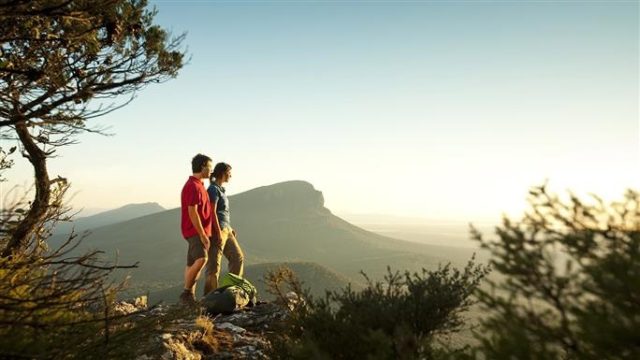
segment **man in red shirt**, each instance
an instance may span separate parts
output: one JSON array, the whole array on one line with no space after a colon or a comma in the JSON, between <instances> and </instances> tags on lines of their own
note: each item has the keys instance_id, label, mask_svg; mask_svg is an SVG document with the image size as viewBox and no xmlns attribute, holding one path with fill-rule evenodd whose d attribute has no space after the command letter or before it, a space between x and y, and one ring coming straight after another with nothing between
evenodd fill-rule
<instances>
[{"instance_id":1,"label":"man in red shirt","mask_svg":"<svg viewBox=\"0 0 640 360\"><path fill-rule=\"evenodd\" d=\"M184 290L180 297L181 302L191 304L195 302L195 287L201 271L207 261L207 254L210 246L210 242L212 221L214 216L208 195L202 180L210 177L212 170L212 159L203 154L197 154L192 160L192 169L193 175L189 177L182 190L181 197L181 233L188 243L187 264L184 275Z\"/></svg>"}]
</instances>

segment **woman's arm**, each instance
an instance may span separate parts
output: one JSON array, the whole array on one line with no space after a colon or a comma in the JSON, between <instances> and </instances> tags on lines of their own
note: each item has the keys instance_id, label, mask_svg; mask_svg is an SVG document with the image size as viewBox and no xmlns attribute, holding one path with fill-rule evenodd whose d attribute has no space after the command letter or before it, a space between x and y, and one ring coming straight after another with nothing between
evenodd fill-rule
<instances>
[{"instance_id":1,"label":"woman's arm","mask_svg":"<svg viewBox=\"0 0 640 360\"><path fill-rule=\"evenodd\" d=\"M213 214L212 229L212 237L216 243L217 244L219 245L221 241L222 236L220 227L217 214L217 202L211 202Z\"/></svg>"}]
</instances>

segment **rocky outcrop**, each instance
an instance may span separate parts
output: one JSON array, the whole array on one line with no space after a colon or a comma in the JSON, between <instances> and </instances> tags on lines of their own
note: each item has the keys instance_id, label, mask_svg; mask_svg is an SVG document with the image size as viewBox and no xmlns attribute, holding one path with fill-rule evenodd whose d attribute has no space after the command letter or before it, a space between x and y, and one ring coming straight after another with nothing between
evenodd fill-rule
<instances>
[{"instance_id":1,"label":"rocky outcrop","mask_svg":"<svg viewBox=\"0 0 640 360\"><path fill-rule=\"evenodd\" d=\"M269 346L267 336L275 323L285 318L287 314L286 310L272 303L263 303L252 307L248 307L228 315L206 316L200 309L194 308L185 312L184 316L171 321L161 329L160 333L149 339L157 351L152 354L139 355L138 360L150 360L159 358L165 360L237 359L267 359L266 353ZM146 309L146 301L137 300L137 302L126 302L122 301L116 304L116 311L121 314L139 312ZM165 305L156 307L140 316L154 316L160 319L175 310L178 305Z\"/></svg>"}]
</instances>

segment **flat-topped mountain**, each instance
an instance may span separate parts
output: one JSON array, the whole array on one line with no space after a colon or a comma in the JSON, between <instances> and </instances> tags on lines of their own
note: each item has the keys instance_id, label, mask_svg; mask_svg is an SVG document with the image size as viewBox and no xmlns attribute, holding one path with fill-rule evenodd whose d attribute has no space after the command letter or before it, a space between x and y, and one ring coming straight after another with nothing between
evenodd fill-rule
<instances>
[{"instance_id":1,"label":"flat-topped mountain","mask_svg":"<svg viewBox=\"0 0 640 360\"><path fill-rule=\"evenodd\" d=\"M267 186L259 187L231 197L230 200L232 204L232 216L239 211L241 215L245 216L250 215L261 216L268 212L272 217L299 216L305 214L329 215L330 211L324 207L324 198L322 193L314 188L310 183L303 181L288 181ZM247 211L250 207L251 211Z\"/></svg>"}]
</instances>

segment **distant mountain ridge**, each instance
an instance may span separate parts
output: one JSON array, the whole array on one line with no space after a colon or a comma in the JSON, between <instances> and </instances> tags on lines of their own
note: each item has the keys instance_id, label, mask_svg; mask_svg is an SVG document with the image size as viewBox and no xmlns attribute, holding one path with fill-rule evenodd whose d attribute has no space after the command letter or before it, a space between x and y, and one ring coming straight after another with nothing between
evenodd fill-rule
<instances>
[{"instance_id":1,"label":"distant mountain ridge","mask_svg":"<svg viewBox=\"0 0 640 360\"><path fill-rule=\"evenodd\" d=\"M98 213L90 216L77 218L71 222L64 222L58 223L53 234L62 235L70 234L72 230L77 233L96 228L109 225L160 212L167 210L157 203L153 202L148 203L128 204L118 208Z\"/></svg>"}]
</instances>

